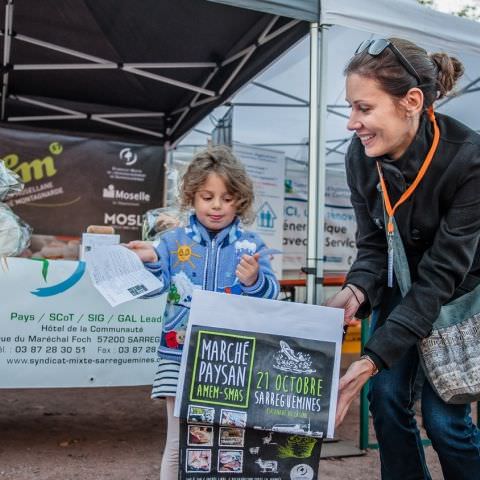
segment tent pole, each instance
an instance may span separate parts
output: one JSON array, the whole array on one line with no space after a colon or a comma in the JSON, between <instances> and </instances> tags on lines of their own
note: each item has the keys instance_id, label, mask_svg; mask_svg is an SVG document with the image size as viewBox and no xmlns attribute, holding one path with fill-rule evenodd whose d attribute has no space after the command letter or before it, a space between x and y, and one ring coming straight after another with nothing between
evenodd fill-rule
<instances>
[{"instance_id":1,"label":"tent pole","mask_svg":"<svg viewBox=\"0 0 480 480\"><path fill-rule=\"evenodd\" d=\"M5 7L5 21L3 58L3 62L2 64L4 68L10 64L11 52L13 17L13 8L14 10L13 0L7 0ZM2 86L0 119L5 121L6 111L6 103L8 92L9 75L8 70L3 73Z\"/></svg>"},{"instance_id":2,"label":"tent pole","mask_svg":"<svg viewBox=\"0 0 480 480\"><path fill-rule=\"evenodd\" d=\"M316 276L316 240L318 227L316 213L316 208L318 200L317 187L317 170L318 166L317 162L318 152L318 82L319 70L318 66L319 54L318 50L319 44L319 26L316 22L310 24L310 62L309 115L309 144L308 167L308 213L307 236L307 263L306 300L308 304L316 304L316 290L315 286Z\"/></svg>"},{"instance_id":3,"label":"tent pole","mask_svg":"<svg viewBox=\"0 0 480 480\"><path fill-rule=\"evenodd\" d=\"M318 128L318 141L317 196L318 200L317 207L317 223L318 227L316 240L317 244L316 259L317 257L316 300L317 304L324 301L324 247L325 243L324 236L325 212L325 189L327 144L326 133L327 105L327 74L328 52L328 25L320 25L320 55L319 60L320 72L318 88L319 95L318 116L319 121Z\"/></svg>"},{"instance_id":4,"label":"tent pole","mask_svg":"<svg viewBox=\"0 0 480 480\"><path fill-rule=\"evenodd\" d=\"M307 304L320 304L323 298L323 264L324 238L323 233L324 217L326 141L325 136L325 119L320 116L326 111L326 86L327 38L327 28L316 23L312 23L310 29L310 75L309 144L308 193L308 218L307 241Z\"/></svg>"},{"instance_id":5,"label":"tent pole","mask_svg":"<svg viewBox=\"0 0 480 480\"><path fill-rule=\"evenodd\" d=\"M170 206L169 203L168 192L169 186L168 177L170 172L172 168L173 161L173 157L170 142L165 140L163 147L163 178L164 182L163 187L163 200L162 207Z\"/></svg>"}]
</instances>

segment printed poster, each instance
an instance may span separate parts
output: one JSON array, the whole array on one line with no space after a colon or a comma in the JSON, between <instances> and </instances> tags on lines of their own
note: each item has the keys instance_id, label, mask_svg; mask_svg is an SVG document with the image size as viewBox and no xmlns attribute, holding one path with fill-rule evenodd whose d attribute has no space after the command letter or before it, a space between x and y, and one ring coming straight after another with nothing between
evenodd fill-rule
<instances>
[{"instance_id":1,"label":"printed poster","mask_svg":"<svg viewBox=\"0 0 480 480\"><path fill-rule=\"evenodd\" d=\"M350 202L350 193L346 181L345 172L331 169L327 169L326 174L325 207L325 218L323 231L324 239L324 271L345 273L349 270L356 256L355 236L356 224L353 209ZM283 269L300 273L300 268L306 265L307 237L308 209L308 179L306 171L288 170L286 174L285 191L283 251Z\"/></svg>"},{"instance_id":2,"label":"printed poster","mask_svg":"<svg viewBox=\"0 0 480 480\"><path fill-rule=\"evenodd\" d=\"M253 224L246 227L259 234L268 247L282 251L283 227L284 191L285 167L285 156L283 152L255 147L248 145L235 143L233 147L234 153L245 166L247 173L254 182L255 196L255 220ZM276 255L271 260L272 267L277 278L282 278L282 255Z\"/></svg>"},{"instance_id":3,"label":"printed poster","mask_svg":"<svg viewBox=\"0 0 480 480\"><path fill-rule=\"evenodd\" d=\"M282 266L283 270L295 271L300 279L302 275L300 268L306 266L307 238L308 200L308 178L306 170L286 170L285 189L283 235L283 249L284 253Z\"/></svg>"},{"instance_id":4,"label":"printed poster","mask_svg":"<svg viewBox=\"0 0 480 480\"><path fill-rule=\"evenodd\" d=\"M224 477L248 480L306 478L316 478L323 438L333 436L343 318L341 310L321 307L199 291L194 293L189 327L185 344L189 349L180 369L185 375L177 391L176 413L181 417L180 450L180 464L181 478L190 478L219 480Z\"/></svg>"}]
</instances>

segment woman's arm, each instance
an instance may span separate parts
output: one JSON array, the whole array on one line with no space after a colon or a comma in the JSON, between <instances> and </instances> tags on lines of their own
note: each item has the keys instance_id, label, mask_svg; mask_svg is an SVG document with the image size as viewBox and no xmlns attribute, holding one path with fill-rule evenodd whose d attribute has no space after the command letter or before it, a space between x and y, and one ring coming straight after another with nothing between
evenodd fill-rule
<instances>
[{"instance_id":1,"label":"woman's arm","mask_svg":"<svg viewBox=\"0 0 480 480\"><path fill-rule=\"evenodd\" d=\"M336 419L336 426L338 427L342 423L351 403L357 396L369 378L377 372L377 368L370 360L361 358L361 359L352 363L343 377L339 380L339 389L337 402Z\"/></svg>"},{"instance_id":2,"label":"woman's arm","mask_svg":"<svg viewBox=\"0 0 480 480\"><path fill-rule=\"evenodd\" d=\"M362 192L362 188L366 188L364 180L358 172L360 162L365 160L360 153L362 146L358 146L354 139L346 155L346 164L347 180L351 195L351 202L354 210L357 227L356 236L357 256L346 278L345 283L352 284L361 289L366 298L356 315L361 319L369 315L372 307L377 305L381 296L386 279L387 249L385 231L377 226L372 218L367 206L366 197L373 195L380 195L376 190L372 181L369 182L369 191ZM362 167L371 169L370 175L377 176L374 164L370 162Z\"/></svg>"},{"instance_id":3,"label":"woman's arm","mask_svg":"<svg viewBox=\"0 0 480 480\"><path fill-rule=\"evenodd\" d=\"M362 290L351 284L346 284L344 288L337 293L332 297L326 300L325 305L329 307L344 309L344 325L355 325L357 322L356 316L358 311L365 301L366 297Z\"/></svg>"}]
</instances>

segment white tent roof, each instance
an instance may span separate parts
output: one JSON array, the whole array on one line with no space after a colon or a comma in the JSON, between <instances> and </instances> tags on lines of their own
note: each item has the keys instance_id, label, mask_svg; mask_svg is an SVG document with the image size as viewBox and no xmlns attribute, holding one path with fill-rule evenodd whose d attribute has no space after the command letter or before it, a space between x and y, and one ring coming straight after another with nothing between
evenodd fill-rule
<instances>
[{"instance_id":1,"label":"white tent roof","mask_svg":"<svg viewBox=\"0 0 480 480\"><path fill-rule=\"evenodd\" d=\"M479 26L469 20L438 12L420 5L413 0L259 0L210 0L231 5L287 16L312 22L316 21L324 25L331 24L375 33L379 35L398 35L419 43L435 45L437 48L480 53L480 43Z\"/></svg>"},{"instance_id":2,"label":"white tent roof","mask_svg":"<svg viewBox=\"0 0 480 480\"><path fill-rule=\"evenodd\" d=\"M381 36L400 36L421 44L432 46L439 50L443 49L454 52L467 52L480 54L480 24L470 20L439 12L407 0L354 0L322 0L322 10L319 23L342 26L374 33Z\"/></svg>"}]
</instances>

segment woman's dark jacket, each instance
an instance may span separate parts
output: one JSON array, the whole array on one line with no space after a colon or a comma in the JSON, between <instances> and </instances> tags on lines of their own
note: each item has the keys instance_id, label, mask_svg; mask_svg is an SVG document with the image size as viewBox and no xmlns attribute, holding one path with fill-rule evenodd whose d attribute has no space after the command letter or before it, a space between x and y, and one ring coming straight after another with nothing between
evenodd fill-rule
<instances>
[{"instance_id":1,"label":"woman's dark jacket","mask_svg":"<svg viewBox=\"0 0 480 480\"><path fill-rule=\"evenodd\" d=\"M433 127L426 115L422 116L416 137L402 157L394 162L386 157L368 158L358 137L353 139L346 157L346 171L357 222L357 240L358 255L345 281L364 290L368 299L356 315L366 317L372 308L379 308L380 313L378 326L364 348L380 368L389 368L412 346L420 339L428 336L441 307L452 299L472 290L480 281L480 135L454 119L437 113L436 117L440 132L440 142L429 169L411 197L397 209L395 216L408 259L412 278L412 289L389 314L387 306L398 287L388 288L386 279L387 251L382 200L375 160L380 160L392 206L413 181L426 156L433 140Z\"/></svg>"}]
</instances>

